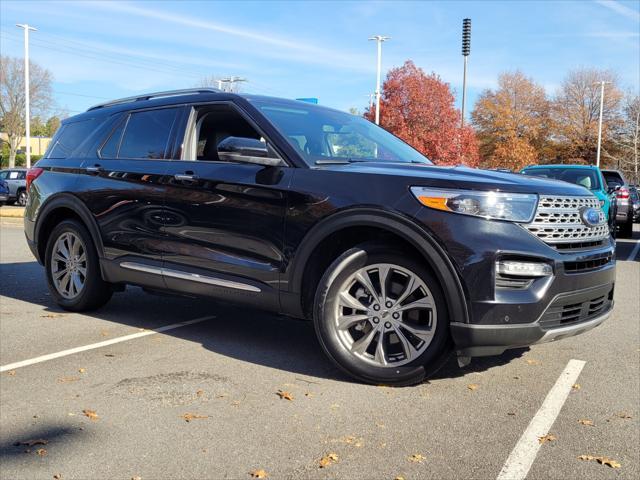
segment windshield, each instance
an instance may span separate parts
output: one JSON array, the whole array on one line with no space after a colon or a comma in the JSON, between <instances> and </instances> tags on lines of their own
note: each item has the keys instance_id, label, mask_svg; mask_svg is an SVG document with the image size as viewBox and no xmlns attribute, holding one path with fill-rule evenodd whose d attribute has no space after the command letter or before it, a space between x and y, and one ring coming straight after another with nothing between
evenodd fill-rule
<instances>
[{"instance_id":1,"label":"windshield","mask_svg":"<svg viewBox=\"0 0 640 480\"><path fill-rule=\"evenodd\" d=\"M526 175L560 180L582 186L590 190L600 190L601 188L600 176L598 171L592 169L584 168L534 168L522 170L522 173Z\"/></svg>"},{"instance_id":2,"label":"windshield","mask_svg":"<svg viewBox=\"0 0 640 480\"><path fill-rule=\"evenodd\" d=\"M361 117L301 102L279 102L272 99L249 99L277 128L310 166L325 163L343 163L369 161L397 162L431 164L429 160L417 151L390 133Z\"/></svg>"}]
</instances>

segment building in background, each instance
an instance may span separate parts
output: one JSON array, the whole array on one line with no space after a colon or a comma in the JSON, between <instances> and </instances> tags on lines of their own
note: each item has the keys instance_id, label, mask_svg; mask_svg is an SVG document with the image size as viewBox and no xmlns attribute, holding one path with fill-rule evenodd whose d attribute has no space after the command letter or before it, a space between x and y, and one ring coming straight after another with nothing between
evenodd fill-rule
<instances>
[{"instance_id":1,"label":"building in background","mask_svg":"<svg viewBox=\"0 0 640 480\"><path fill-rule=\"evenodd\" d=\"M47 148L52 139L51 137L35 136L31 136L30 141L31 155L44 155ZM26 139L23 137L20 142L18 149L18 154L24 154L26 151ZM5 132L0 132L0 144L8 142L8 136Z\"/></svg>"}]
</instances>

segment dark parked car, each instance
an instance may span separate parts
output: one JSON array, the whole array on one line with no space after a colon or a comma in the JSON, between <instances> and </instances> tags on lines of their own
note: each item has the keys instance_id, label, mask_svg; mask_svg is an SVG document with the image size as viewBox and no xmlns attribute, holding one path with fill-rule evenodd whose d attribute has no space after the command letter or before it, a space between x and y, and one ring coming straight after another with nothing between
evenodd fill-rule
<instances>
[{"instance_id":1,"label":"dark parked car","mask_svg":"<svg viewBox=\"0 0 640 480\"><path fill-rule=\"evenodd\" d=\"M361 117L302 102L200 89L147 95L101 104L63 122L44 158L28 173L29 198L25 214L25 231L31 250L44 267L52 298L65 309L77 311L100 307L128 283L150 290L205 296L312 320L322 348L339 367L361 381L390 384L415 384L437 369L454 350L464 364L473 356L501 354L505 349L564 338L596 327L608 317L613 306L615 271L614 245L597 198L584 188L557 181L460 167L438 167L399 139Z\"/></svg>"},{"instance_id":2,"label":"dark parked car","mask_svg":"<svg viewBox=\"0 0 640 480\"><path fill-rule=\"evenodd\" d=\"M10 195L10 190L8 185L5 181L0 179L0 205L2 205L9 201Z\"/></svg>"},{"instance_id":3,"label":"dark parked car","mask_svg":"<svg viewBox=\"0 0 640 480\"><path fill-rule=\"evenodd\" d=\"M631 185L629 188L630 195L630 199L632 204L633 212L633 222L640 222L640 193L636 185Z\"/></svg>"},{"instance_id":4,"label":"dark parked car","mask_svg":"<svg viewBox=\"0 0 640 480\"><path fill-rule=\"evenodd\" d=\"M629 189L630 186L621 171L614 170L601 170L609 187L613 191L615 191L617 208L616 221L619 227L621 237L631 238L633 231L633 205Z\"/></svg>"},{"instance_id":5,"label":"dark parked car","mask_svg":"<svg viewBox=\"0 0 640 480\"><path fill-rule=\"evenodd\" d=\"M23 206L27 203L26 176L27 170L23 168L4 169L0 171L0 179L6 182L10 190L9 195L8 202L14 202L18 205Z\"/></svg>"}]
</instances>

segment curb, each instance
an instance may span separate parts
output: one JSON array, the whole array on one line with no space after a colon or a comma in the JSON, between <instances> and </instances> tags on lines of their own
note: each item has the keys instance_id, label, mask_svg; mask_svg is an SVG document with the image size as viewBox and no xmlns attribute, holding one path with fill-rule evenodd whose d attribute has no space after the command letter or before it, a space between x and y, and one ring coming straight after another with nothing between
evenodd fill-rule
<instances>
[{"instance_id":1,"label":"curb","mask_svg":"<svg viewBox=\"0 0 640 480\"><path fill-rule=\"evenodd\" d=\"M0 217L11 218L23 218L24 216L24 210L26 210L22 207L14 208L16 207L3 207L1 208L0 209Z\"/></svg>"}]
</instances>

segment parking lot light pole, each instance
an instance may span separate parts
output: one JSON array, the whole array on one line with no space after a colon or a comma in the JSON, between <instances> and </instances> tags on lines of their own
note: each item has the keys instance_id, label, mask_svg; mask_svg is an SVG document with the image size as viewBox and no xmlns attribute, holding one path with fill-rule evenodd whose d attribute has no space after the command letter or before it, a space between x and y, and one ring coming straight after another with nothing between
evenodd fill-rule
<instances>
[{"instance_id":1,"label":"parking lot light pole","mask_svg":"<svg viewBox=\"0 0 640 480\"><path fill-rule=\"evenodd\" d=\"M464 58L463 83L462 94L461 119L461 127L464 127L465 115L466 93L466 85L467 69L468 57L470 53L471 18L464 18L463 21L462 48L462 54Z\"/></svg>"},{"instance_id":2,"label":"parking lot light pole","mask_svg":"<svg viewBox=\"0 0 640 480\"><path fill-rule=\"evenodd\" d=\"M389 40L391 37L379 35L376 35L369 38L369 40L375 40L377 43L377 69L376 88L375 92L376 98L376 104L375 121L376 125L379 125L380 117L380 98L381 94L380 90L381 76L381 66L382 44L385 41Z\"/></svg>"},{"instance_id":3,"label":"parking lot light pole","mask_svg":"<svg viewBox=\"0 0 640 480\"><path fill-rule=\"evenodd\" d=\"M604 88L606 84L611 82L602 81L597 83L601 84L600 85L600 101L599 118L598 131L597 150L596 167L600 168L601 148L602 129L604 94Z\"/></svg>"},{"instance_id":4,"label":"parking lot light pole","mask_svg":"<svg viewBox=\"0 0 640 480\"><path fill-rule=\"evenodd\" d=\"M25 137L26 145L26 168L31 168L30 141L30 110L29 65L29 31L36 31L36 28L32 27L27 24L16 24L17 27L24 29L24 58L25 62L24 71L25 95L25 127L26 133Z\"/></svg>"}]
</instances>

